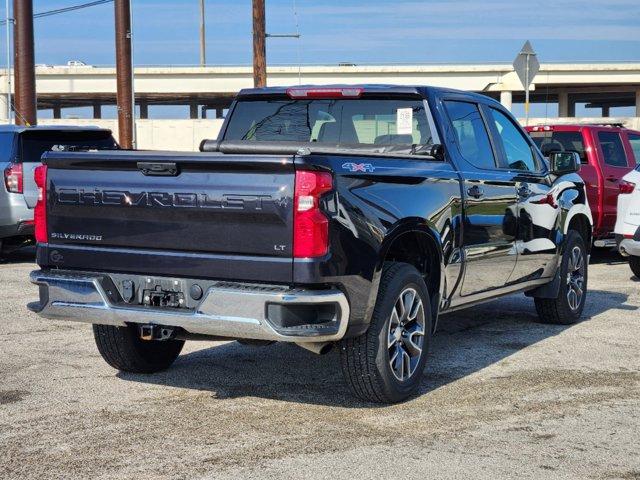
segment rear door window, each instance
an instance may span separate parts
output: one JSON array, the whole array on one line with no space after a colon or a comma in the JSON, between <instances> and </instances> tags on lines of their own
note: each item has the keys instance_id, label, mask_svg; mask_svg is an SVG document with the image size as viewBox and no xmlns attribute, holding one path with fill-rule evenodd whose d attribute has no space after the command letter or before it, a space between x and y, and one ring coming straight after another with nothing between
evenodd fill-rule
<instances>
[{"instance_id":1,"label":"rear door window","mask_svg":"<svg viewBox=\"0 0 640 480\"><path fill-rule=\"evenodd\" d=\"M640 164L640 135L638 134L628 134L628 138L633 152L635 157L635 160L636 164Z\"/></svg>"},{"instance_id":2,"label":"rear door window","mask_svg":"<svg viewBox=\"0 0 640 480\"><path fill-rule=\"evenodd\" d=\"M600 131L598 134L598 138L602 151L605 164L616 167L624 167L628 166L626 155L621 138L619 133Z\"/></svg>"},{"instance_id":3,"label":"rear door window","mask_svg":"<svg viewBox=\"0 0 640 480\"><path fill-rule=\"evenodd\" d=\"M496 169L496 164L488 134L477 104L459 101L445 101L445 106L455 132L457 142L460 152L464 159L476 167L483 169Z\"/></svg>"}]
</instances>

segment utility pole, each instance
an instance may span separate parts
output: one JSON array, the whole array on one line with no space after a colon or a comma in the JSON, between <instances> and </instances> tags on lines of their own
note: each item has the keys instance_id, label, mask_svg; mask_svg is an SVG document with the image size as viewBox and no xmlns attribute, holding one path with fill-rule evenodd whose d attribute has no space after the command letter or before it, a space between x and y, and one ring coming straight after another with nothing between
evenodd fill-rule
<instances>
[{"instance_id":1,"label":"utility pole","mask_svg":"<svg viewBox=\"0 0 640 480\"><path fill-rule=\"evenodd\" d=\"M120 146L124 149L134 149L134 138L133 85L132 50L131 41L132 37L131 28L131 13L130 0L115 0L115 23L116 47L117 102L119 139ZM17 2L22 0L13 0Z\"/></svg>"},{"instance_id":2,"label":"utility pole","mask_svg":"<svg viewBox=\"0 0 640 480\"><path fill-rule=\"evenodd\" d=\"M265 87L267 82L266 63L266 33L265 10L265 0L253 0L253 63L254 87Z\"/></svg>"},{"instance_id":3,"label":"utility pole","mask_svg":"<svg viewBox=\"0 0 640 480\"><path fill-rule=\"evenodd\" d=\"M200 0L200 64L202 67L206 66L206 46L205 23L205 0Z\"/></svg>"},{"instance_id":4,"label":"utility pole","mask_svg":"<svg viewBox=\"0 0 640 480\"><path fill-rule=\"evenodd\" d=\"M15 76L15 102L16 124L29 126L37 124L37 112L35 76L34 43L33 10L32 0L14 0L13 4L14 20L14 54Z\"/></svg>"},{"instance_id":5,"label":"utility pole","mask_svg":"<svg viewBox=\"0 0 640 480\"><path fill-rule=\"evenodd\" d=\"M13 23L13 20L10 16L10 0L5 0L5 9L6 17L5 21L6 25L6 59L7 63L6 68L7 72L6 77L7 103L6 117L8 123L12 123L12 95L11 52L11 27Z\"/></svg>"}]
</instances>

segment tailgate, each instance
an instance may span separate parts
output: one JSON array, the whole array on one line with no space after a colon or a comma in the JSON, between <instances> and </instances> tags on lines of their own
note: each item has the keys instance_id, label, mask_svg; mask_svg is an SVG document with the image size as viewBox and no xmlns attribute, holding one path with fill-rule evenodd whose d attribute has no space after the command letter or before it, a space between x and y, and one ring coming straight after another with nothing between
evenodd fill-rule
<instances>
[{"instance_id":1,"label":"tailgate","mask_svg":"<svg viewBox=\"0 0 640 480\"><path fill-rule=\"evenodd\" d=\"M110 152L106 153L48 153L44 160L48 167L48 228L50 247L63 245L103 247L112 252L117 249L235 255L240 256L276 257L280 260L292 258L293 190L295 177L292 157L280 156L167 153L163 152Z\"/></svg>"}]
</instances>

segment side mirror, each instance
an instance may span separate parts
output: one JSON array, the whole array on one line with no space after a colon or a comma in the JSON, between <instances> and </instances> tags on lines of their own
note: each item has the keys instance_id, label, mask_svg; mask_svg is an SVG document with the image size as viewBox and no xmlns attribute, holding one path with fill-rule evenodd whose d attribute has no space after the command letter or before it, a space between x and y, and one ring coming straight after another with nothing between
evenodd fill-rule
<instances>
[{"instance_id":1,"label":"side mirror","mask_svg":"<svg viewBox=\"0 0 640 480\"><path fill-rule=\"evenodd\" d=\"M562 175L572 173L576 173L580 171L581 163L580 157L577 152L569 151L565 151L563 152L553 152L549 154L550 172L555 175Z\"/></svg>"},{"instance_id":2,"label":"side mirror","mask_svg":"<svg viewBox=\"0 0 640 480\"><path fill-rule=\"evenodd\" d=\"M422 155L431 157L439 161L445 161L445 150L443 144L434 144L432 145L424 145L413 151L412 153L418 155ZM414 144L414 148L416 147Z\"/></svg>"},{"instance_id":3,"label":"side mirror","mask_svg":"<svg viewBox=\"0 0 640 480\"><path fill-rule=\"evenodd\" d=\"M443 145L441 144L436 144L432 146L430 154L437 160L440 161L444 161L445 159L445 149Z\"/></svg>"}]
</instances>

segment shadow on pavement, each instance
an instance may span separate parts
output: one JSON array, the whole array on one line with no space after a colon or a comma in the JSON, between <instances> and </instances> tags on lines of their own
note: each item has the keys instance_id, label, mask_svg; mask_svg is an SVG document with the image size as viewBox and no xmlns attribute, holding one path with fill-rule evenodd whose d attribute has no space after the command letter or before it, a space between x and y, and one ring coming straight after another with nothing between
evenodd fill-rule
<instances>
[{"instance_id":1,"label":"shadow on pavement","mask_svg":"<svg viewBox=\"0 0 640 480\"><path fill-rule=\"evenodd\" d=\"M0 252L0 264L9 264L35 262L36 247L32 245L16 249L8 249L5 251Z\"/></svg>"},{"instance_id":2,"label":"shadow on pavement","mask_svg":"<svg viewBox=\"0 0 640 480\"><path fill-rule=\"evenodd\" d=\"M335 350L325 356L318 356L294 345L276 344L264 347L252 347L232 342L181 355L172 368L165 372L152 375L117 374L126 381L149 383L211 392L213 397L223 399L246 397L258 397L292 402L347 407L377 406L358 401L350 395L341 375L339 355ZM533 301L522 296L505 298L466 310L455 312L441 317L438 331L435 336L432 351L419 393L423 395L480 370L543 340L561 333L571 326L546 325L538 323ZM628 297L624 294L592 290L585 311L585 321L604 311L613 309L626 310L637 309L624 304Z\"/></svg>"},{"instance_id":3,"label":"shadow on pavement","mask_svg":"<svg viewBox=\"0 0 640 480\"><path fill-rule=\"evenodd\" d=\"M627 259L622 256L616 249L608 248L593 248L591 253L590 264L602 264L613 265L627 263Z\"/></svg>"}]
</instances>

